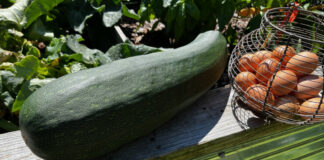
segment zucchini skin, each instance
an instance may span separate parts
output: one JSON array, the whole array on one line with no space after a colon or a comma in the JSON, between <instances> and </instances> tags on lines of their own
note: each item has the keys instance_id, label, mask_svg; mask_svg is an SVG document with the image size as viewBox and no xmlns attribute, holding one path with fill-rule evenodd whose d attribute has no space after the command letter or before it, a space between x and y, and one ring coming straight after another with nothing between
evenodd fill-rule
<instances>
[{"instance_id":1,"label":"zucchini skin","mask_svg":"<svg viewBox=\"0 0 324 160\"><path fill-rule=\"evenodd\" d=\"M20 128L24 139L29 148L38 156L48 160L77 159L91 159L104 155L137 138L149 133L170 119L181 110L195 101L204 93L218 80L225 69L228 58L225 39L218 31L209 31L199 35L194 41L187 45L176 49L118 60L105 65L64 76L50 83L33 93L25 102L20 112L19 118Z\"/></svg>"}]
</instances>

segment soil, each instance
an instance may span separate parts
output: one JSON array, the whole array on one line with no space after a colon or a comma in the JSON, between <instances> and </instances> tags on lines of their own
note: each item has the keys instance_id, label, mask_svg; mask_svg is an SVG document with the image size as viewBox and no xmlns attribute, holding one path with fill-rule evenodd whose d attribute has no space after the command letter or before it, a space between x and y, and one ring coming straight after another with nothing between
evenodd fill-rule
<instances>
[{"instance_id":1,"label":"soil","mask_svg":"<svg viewBox=\"0 0 324 160\"><path fill-rule=\"evenodd\" d=\"M177 47L172 39L168 38L165 33L165 25L159 22L156 18L150 22L146 22L142 25L134 20L126 17L121 20L120 26L127 37L129 37L132 43L137 44L143 44L156 47L173 48ZM233 29L238 33L238 39L244 36L244 32L249 22L250 18L241 18L235 13L229 24L230 24ZM230 79L228 76L228 72L227 67L223 74L213 88L217 88L225 86L230 83ZM233 46L228 45L228 49L230 53L233 49ZM153 29L152 28L155 24L157 22L157 26ZM227 27L221 32L224 33L228 27ZM215 30L218 30L218 26L215 26Z\"/></svg>"},{"instance_id":2,"label":"soil","mask_svg":"<svg viewBox=\"0 0 324 160\"><path fill-rule=\"evenodd\" d=\"M175 46L172 40L168 38L166 34L165 33L165 25L161 23L156 19L153 20L149 22L146 22L142 25L134 20L126 17L123 17L121 21L120 26L127 37L135 44L143 44L156 47L170 48L174 48ZM153 28L152 28L155 24L157 26Z\"/></svg>"}]
</instances>

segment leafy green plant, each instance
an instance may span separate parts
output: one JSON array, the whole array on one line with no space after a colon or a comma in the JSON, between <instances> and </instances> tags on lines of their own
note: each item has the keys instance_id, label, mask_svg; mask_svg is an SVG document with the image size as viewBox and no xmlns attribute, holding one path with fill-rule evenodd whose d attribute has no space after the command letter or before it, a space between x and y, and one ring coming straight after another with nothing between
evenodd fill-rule
<instances>
[{"instance_id":1,"label":"leafy green plant","mask_svg":"<svg viewBox=\"0 0 324 160\"><path fill-rule=\"evenodd\" d=\"M145 21L149 21L152 19L157 18L166 25L166 32L168 36L175 39L179 43L186 43L192 40L195 36L204 31L209 30L215 29L216 24L220 24L219 25L220 30L223 30L233 16L235 8L233 0L168 0L142 0L141 3L140 8L136 14L129 14L124 16L136 19L143 23Z\"/></svg>"},{"instance_id":2,"label":"leafy green plant","mask_svg":"<svg viewBox=\"0 0 324 160\"><path fill-rule=\"evenodd\" d=\"M120 0L58 0L54 1L40 0L6 0L0 2L1 7L0 12L0 132L4 130L10 131L18 128L17 126L17 116L24 102L34 91L64 75L77 72L84 69L96 67L110 62L116 59L142 54L160 51L159 49L147 47L136 47L129 44L121 44L108 52L109 47L115 45L116 42L111 28L119 21L123 14L122 7L125 4ZM124 11L131 12L125 7Z\"/></svg>"}]
</instances>

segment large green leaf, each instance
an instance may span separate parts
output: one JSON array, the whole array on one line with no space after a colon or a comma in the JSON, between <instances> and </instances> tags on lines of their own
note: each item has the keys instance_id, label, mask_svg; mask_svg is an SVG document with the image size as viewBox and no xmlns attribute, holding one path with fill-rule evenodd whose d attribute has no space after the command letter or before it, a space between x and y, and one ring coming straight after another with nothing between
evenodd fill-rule
<instances>
[{"instance_id":1,"label":"large green leaf","mask_svg":"<svg viewBox=\"0 0 324 160\"><path fill-rule=\"evenodd\" d=\"M174 28L175 39L178 40L182 37L184 32L185 32L183 28L183 27L185 24L185 19L187 18L186 9L186 4L184 3L179 3L179 8L176 16L176 20Z\"/></svg>"},{"instance_id":2,"label":"large green leaf","mask_svg":"<svg viewBox=\"0 0 324 160\"><path fill-rule=\"evenodd\" d=\"M21 88L21 89L18 94L16 98L14 103L13 104L13 108L12 106L11 112L15 112L20 110L24 102L33 92L47 84L55 80L55 78L42 79L34 78L36 79L32 79L25 82L24 83Z\"/></svg>"},{"instance_id":3,"label":"large green leaf","mask_svg":"<svg viewBox=\"0 0 324 160\"><path fill-rule=\"evenodd\" d=\"M24 28L28 28L31 24L41 16L48 13L50 11L59 4L63 2L65 0L33 0L29 6L28 4L28 6L24 12L24 17L22 21L22 23L24 26Z\"/></svg>"},{"instance_id":4,"label":"large green leaf","mask_svg":"<svg viewBox=\"0 0 324 160\"><path fill-rule=\"evenodd\" d=\"M40 57L41 55L41 54L38 48L34 46L31 44L26 44L24 45L25 55L32 55L36 57Z\"/></svg>"},{"instance_id":5,"label":"large green leaf","mask_svg":"<svg viewBox=\"0 0 324 160\"><path fill-rule=\"evenodd\" d=\"M260 28L260 27L262 16L259 14L257 15L250 20L248 24L246 29L246 33L248 33L256 29Z\"/></svg>"},{"instance_id":6,"label":"large green leaf","mask_svg":"<svg viewBox=\"0 0 324 160\"><path fill-rule=\"evenodd\" d=\"M71 2L67 4L66 10L67 8L67 15L66 15L72 28L74 28L74 30L80 33L83 33L84 28L87 21L89 19L98 11L92 7L89 1L85 0L71 0Z\"/></svg>"},{"instance_id":7,"label":"large green leaf","mask_svg":"<svg viewBox=\"0 0 324 160\"><path fill-rule=\"evenodd\" d=\"M186 13L192 17L197 21L199 21L200 17L200 11L196 4L195 4L194 0L188 0L190 1L186 1L185 5L186 9Z\"/></svg>"},{"instance_id":8,"label":"large green leaf","mask_svg":"<svg viewBox=\"0 0 324 160\"><path fill-rule=\"evenodd\" d=\"M61 38L54 38L46 48L46 52L45 53L47 57L48 60L53 60L60 57L62 48L65 43L66 43L66 39L63 37Z\"/></svg>"},{"instance_id":9,"label":"large green leaf","mask_svg":"<svg viewBox=\"0 0 324 160\"><path fill-rule=\"evenodd\" d=\"M127 17L132 18L136 20L140 20L141 17L134 12L133 10L129 10L126 5L122 4L122 14Z\"/></svg>"},{"instance_id":10,"label":"large green leaf","mask_svg":"<svg viewBox=\"0 0 324 160\"><path fill-rule=\"evenodd\" d=\"M219 30L222 31L225 27L225 25L227 25L231 19L235 11L235 5L234 0L222 0L220 4L220 5L217 10L218 20Z\"/></svg>"},{"instance_id":11,"label":"large green leaf","mask_svg":"<svg viewBox=\"0 0 324 160\"><path fill-rule=\"evenodd\" d=\"M38 58L34 56L30 55L27 56L19 62L17 62L14 64L17 71L16 76L18 77L22 77L27 80L31 79L32 77L38 73L45 75L47 74L47 72L46 67L42 67L40 62Z\"/></svg>"},{"instance_id":12,"label":"large green leaf","mask_svg":"<svg viewBox=\"0 0 324 160\"><path fill-rule=\"evenodd\" d=\"M117 5L113 3L108 3L111 1L104 1L106 2L105 5L106 5L105 10L103 14L103 24L107 27L111 27L113 26L121 19L122 15L122 7L120 2L118 5Z\"/></svg>"},{"instance_id":13,"label":"large green leaf","mask_svg":"<svg viewBox=\"0 0 324 160\"><path fill-rule=\"evenodd\" d=\"M74 53L78 53L82 54L83 62L87 64L96 65L100 64L96 58L97 57L100 55L104 55L103 54L100 50L95 49L91 49L84 45L79 43L79 39L82 37L80 35L76 35L74 36L71 35L67 36L67 45ZM103 62L108 62L110 61L107 56L106 58L105 56L103 57L101 57Z\"/></svg>"},{"instance_id":14,"label":"large green leaf","mask_svg":"<svg viewBox=\"0 0 324 160\"><path fill-rule=\"evenodd\" d=\"M116 60L124 58L126 58L139 55L143 55L152 53L156 52L160 52L163 50L161 49L160 49L144 45L134 45L127 43L122 43L114 46L109 49L106 54L108 55L111 60Z\"/></svg>"},{"instance_id":15,"label":"large green leaf","mask_svg":"<svg viewBox=\"0 0 324 160\"><path fill-rule=\"evenodd\" d=\"M59 59L61 64L62 61L63 64L67 64L68 62L73 61L81 62L83 61L83 57L81 53L78 53L74 54L63 54Z\"/></svg>"},{"instance_id":16,"label":"large green leaf","mask_svg":"<svg viewBox=\"0 0 324 160\"><path fill-rule=\"evenodd\" d=\"M179 6L173 5L175 6L171 6L168 10L166 16L164 20L166 23L166 30L168 33L172 32L173 26L175 22L176 16L179 8L177 7Z\"/></svg>"},{"instance_id":17,"label":"large green leaf","mask_svg":"<svg viewBox=\"0 0 324 160\"><path fill-rule=\"evenodd\" d=\"M0 9L0 22L13 23L17 25L19 27L21 27L21 23L25 15L24 11L26 8L33 0L17 0L17 1L15 4L8 8L2 9Z\"/></svg>"},{"instance_id":18,"label":"large green leaf","mask_svg":"<svg viewBox=\"0 0 324 160\"><path fill-rule=\"evenodd\" d=\"M140 5L140 9L138 11L140 19L140 22L143 23L146 21L144 20L148 21L151 20L150 15L149 9L147 3L144 3L147 1L142 1ZM132 18L131 16L130 18Z\"/></svg>"},{"instance_id":19,"label":"large green leaf","mask_svg":"<svg viewBox=\"0 0 324 160\"><path fill-rule=\"evenodd\" d=\"M24 79L20 77L15 77L14 73L13 73L9 71L0 71L0 75L2 80L2 91L9 91L11 94L16 95L20 89L20 87L22 84Z\"/></svg>"},{"instance_id":20,"label":"large green leaf","mask_svg":"<svg viewBox=\"0 0 324 160\"><path fill-rule=\"evenodd\" d=\"M15 100L13 104L13 107L11 108L11 112L14 112L19 111L22 106L24 101L32 92L33 91L30 91L28 87L30 84L30 80L29 80L25 82L24 82L22 86L20 91L18 93L17 98L16 96Z\"/></svg>"},{"instance_id":21,"label":"large green leaf","mask_svg":"<svg viewBox=\"0 0 324 160\"><path fill-rule=\"evenodd\" d=\"M4 105L10 110L11 110L13 104L15 99L13 97L8 91L4 91L6 92L2 92L0 96L0 98Z\"/></svg>"},{"instance_id":22,"label":"large green leaf","mask_svg":"<svg viewBox=\"0 0 324 160\"><path fill-rule=\"evenodd\" d=\"M15 99L14 99L18 93L22 84L24 80L23 78L19 77L15 77L13 73L9 71L0 71L1 87L1 91L0 100L10 111L11 109L13 104Z\"/></svg>"}]
</instances>

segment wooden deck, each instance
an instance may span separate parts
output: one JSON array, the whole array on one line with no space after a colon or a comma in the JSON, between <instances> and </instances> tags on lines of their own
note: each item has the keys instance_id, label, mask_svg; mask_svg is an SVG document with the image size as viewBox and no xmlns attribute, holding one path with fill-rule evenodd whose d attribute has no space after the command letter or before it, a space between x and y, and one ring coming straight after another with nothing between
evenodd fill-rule
<instances>
[{"instance_id":1,"label":"wooden deck","mask_svg":"<svg viewBox=\"0 0 324 160\"><path fill-rule=\"evenodd\" d=\"M208 91L208 92L195 103L179 114L170 121L150 134L122 147L112 155L101 158L103 160L107 159L126 160L130 159L135 160L146 159L167 154L183 148L196 145L200 145L218 138L233 134L252 127L262 126L264 122L252 113L239 107L237 108L233 107L233 92L229 87L225 87ZM0 159L9 160L35 160L40 158L33 154L25 144L21 136L19 131L4 134L0 134Z\"/></svg>"}]
</instances>

